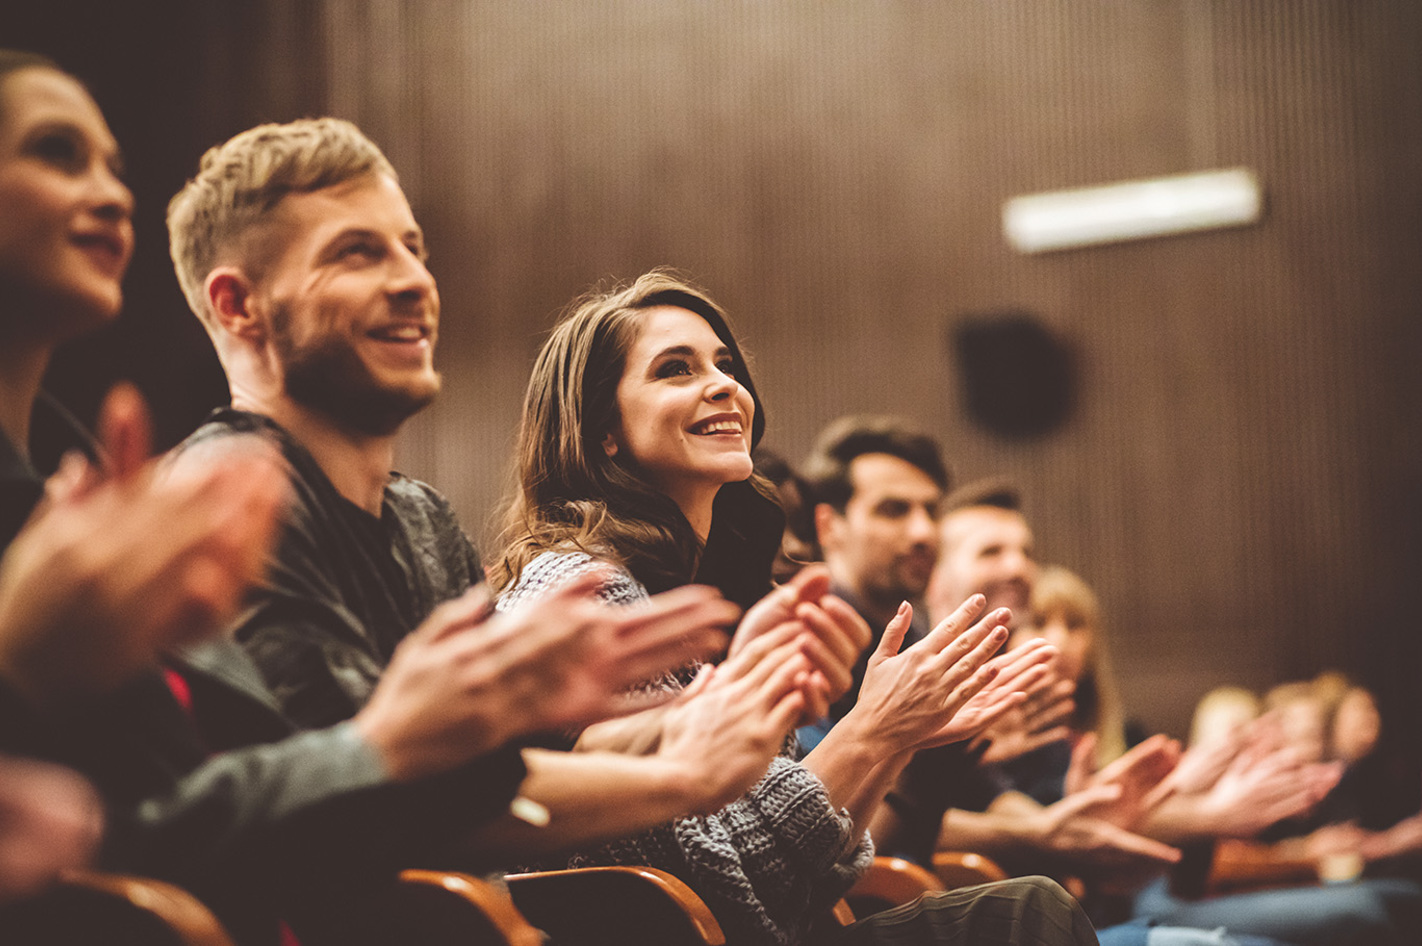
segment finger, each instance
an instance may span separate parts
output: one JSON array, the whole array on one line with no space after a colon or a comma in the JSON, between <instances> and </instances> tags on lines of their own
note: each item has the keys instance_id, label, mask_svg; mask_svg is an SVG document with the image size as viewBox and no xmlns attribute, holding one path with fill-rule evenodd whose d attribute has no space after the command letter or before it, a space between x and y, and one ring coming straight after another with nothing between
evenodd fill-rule
<instances>
[{"instance_id":1,"label":"finger","mask_svg":"<svg viewBox=\"0 0 1422 946\"><path fill-rule=\"evenodd\" d=\"M1072 751L1065 782L1069 792L1073 788L1079 789L1088 785L1092 776L1096 773L1096 753L1098 738L1094 732L1088 732L1082 736Z\"/></svg>"},{"instance_id":2,"label":"finger","mask_svg":"<svg viewBox=\"0 0 1422 946\"><path fill-rule=\"evenodd\" d=\"M45 501L50 504L62 504L76 500L88 492L101 479L96 471L80 451L68 451L63 456L55 473L45 483ZM37 509L36 516L41 512Z\"/></svg>"},{"instance_id":3,"label":"finger","mask_svg":"<svg viewBox=\"0 0 1422 946\"><path fill-rule=\"evenodd\" d=\"M1119 852L1163 865L1175 864L1181 859L1182 853L1179 849L1155 840L1109 824L1102 824L1103 837Z\"/></svg>"},{"instance_id":4,"label":"finger","mask_svg":"<svg viewBox=\"0 0 1422 946\"><path fill-rule=\"evenodd\" d=\"M103 403L98 425L99 440L105 454L109 473L117 479L125 479L138 471L148 459L151 451L152 435L151 423L146 405L138 390L130 383L120 382L110 390Z\"/></svg>"},{"instance_id":5,"label":"finger","mask_svg":"<svg viewBox=\"0 0 1422 946\"><path fill-rule=\"evenodd\" d=\"M1122 794L1121 785L1112 783L1093 785L1067 796L1053 806L1058 809L1060 818L1075 817L1090 807L1108 803L1118 800Z\"/></svg>"},{"instance_id":6,"label":"finger","mask_svg":"<svg viewBox=\"0 0 1422 946\"><path fill-rule=\"evenodd\" d=\"M625 626L630 629L640 623L647 624L659 623L672 624L680 621L695 625L713 624L719 627L728 628L734 625L741 612L735 604L721 597L716 590L706 586L688 585L655 595L646 605L625 610L629 619Z\"/></svg>"},{"instance_id":7,"label":"finger","mask_svg":"<svg viewBox=\"0 0 1422 946\"><path fill-rule=\"evenodd\" d=\"M1016 691L1003 693L981 709L974 723L977 730L981 732L990 728L1020 704L1024 698L1023 694Z\"/></svg>"},{"instance_id":8,"label":"finger","mask_svg":"<svg viewBox=\"0 0 1422 946\"><path fill-rule=\"evenodd\" d=\"M416 639L431 644L455 635L468 628L484 622L493 616L491 590L482 582L465 591L460 597L441 603L405 640ZM525 622L521 620L525 615L500 615L497 624L491 623L490 630L495 633L509 633L513 628ZM529 609L528 615L532 615L534 609Z\"/></svg>"},{"instance_id":9,"label":"finger","mask_svg":"<svg viewBox=\"0 0 1422 946\"><path fill-rule=\"evenodd\" d=\"M798 640L792 640L774 650L747 672L737 684L750 691L761 690L768 685L768 681L777 680L788 675L787 681L793 681L793 674L810 670L809 660L801 653ZM790 686L792 682L786 682L778 685Z\"/></svg>"},{"instance_id":10,"label":"finger","mask_svg":"<svg viewBox=\"0 0 1422 946\"><path fill-rule=\"evenodd\" d=\"M802 633L798 638L802 651L825 683L826 689L837 696L847 692L853 683L853 668L840 662L837 655L831 652L822 639L811 633Z\"/></svg>"},{"instance_id":11,"label":"finger","mask_svg":"<svg viewBox=\"0 0 1422 946\"><path fill-rule=\"evenodd\" d=\"M720 664L722 673L729 674L732 679L742 676L766 657L773 650L807 633L802 623L797 620L788 620L777 625L769 631L762 634Z\"/></svg>"},{"instance_id":12,"label":"finger","mask_svg":"<svg viewBox=\"0 0 1422 946\"><path fill-rule=\"evenodd\" d=\"M993 655L1008 638L1008 629L1003 626L990 627L980 623L961 635L935 657L936 671L941 673L947 686L955 687L987 666Z\"/></svg>"},{"instance_id":13,"label":"finger","mask_svg":"<svg viewBox=\"0 0 1422 946\"><path fill-rule=\"evenodd\" d=\"M941 649L949 641L954 639L977 618L986 604L986 598L980 593L971 596L930 632L928 637L935 639L934 649ZM997 623L1006 623L1004 620Z\"/></svg>"},{"instance_id":14,"label":"finger","mask_svg":"<svg viewBox=\"0 0 1422 946\"><path fill-rule=\"evenodd\" d=\"M795 615L830 648L838 662L850 668L854 665L870 636L867 622L854 610L836 598L826 597L818 604L803 602L796 606Z\"/></svg>"},{"instance_id":15,"label":"finger","mask_svg":"<svg viewBox=\"0 0 1422 946\"><path fill-rule=\"evenodd\" d=\"M727 642L726 634L715 627L703 627L693 631L671 629L660 631L656 639L640 641L634 650L628 651L619 646L614 648L603 647L599 657L617 669L622 687L634 686L711 657L723 650Z\"/></svg>"},{"instance_id":16,"label":"finger","mask_svg":"<svg viewBox=\"0 0 1422 946\"><path fill-rule=\"evenodd\" d=\"M898 654L912 621L912 606L904 600L886 627L878 645L870 659L875 663L888 659Z\"/></svg>"},{"instance_id":17,"label":"finger","mask_svg":"<svg viewBox=\"0 0 1422 946\"><path fill-rule=\"evenodd\" d=\"M1036 669L1045 669L1058 652L1056 648L1039 639L1018 646L995 658L994 661L1001 664L1000 681L1005 682L1012 681ZM1014 687L1027 692L1027 685ZM1040 678L1034 677L1034 681Z\"/></svg>"},{"instance_id":18,"label":"finger","mask_svg":"<svg viewBox=\"0 0 1422 946\"><path fill-rule=\"evenodd\" d=\"M825 718L829 715L833 692L824 676L817 671L811 671L800 689L805 698L805 704L802 723L808 725Z\"/></svg>"},{"instance_id":19,"label":"finger","mask_svg":"<svg viewBox=\"0 0 1422 946\"><path fill-rule=\"evenodd\" d=\"M806 713L805 695L799 690L791 690L782 696L767 714L767 724L772 732L782 734L782 740Z\"/></svg>"},{"instance_id":20,"label":"finger","mask_svg":"<svg viewBox=\"0 0 1422 946\"><path fill-rule=\"evenodd\" d=\"M828 567L821 563L809 565L802 569L783 587L793 592L792 602L811 601L818 601L828 593L831 583L831 579Z\"/></svg>"},{"instance_id":21,"label":"finger","mask_svg":"<svg viewBox=\"0 0 1422 946\"><path fill-rule=\"evenodd\" d=\"M873 638L873 633L868 623L858 611L838 596L826 594L819 599L819 605L835 621L837 626L847 635L855 653L855 659L869 645Z\"/></svg>"}]
</instances>

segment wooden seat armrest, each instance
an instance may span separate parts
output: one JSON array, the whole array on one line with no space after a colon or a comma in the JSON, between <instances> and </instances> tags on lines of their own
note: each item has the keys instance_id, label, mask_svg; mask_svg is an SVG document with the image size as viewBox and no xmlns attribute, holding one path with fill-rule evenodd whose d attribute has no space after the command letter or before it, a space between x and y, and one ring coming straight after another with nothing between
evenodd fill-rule
<instances>
[{"instance_id":1,"label":"wooden seat armrest","mask_svg":"<svg viewBox=\"0 0 1422 946\"><path fill-rule=\"evenodd\" d=\"M933 872L941 881L945 889L954 889L960 887L1005 880L1010 876L995 862L989 858L972 852L941 851L935 853L933 859Z\"/></svg>"},{"instance_id":2,"label":"wooden seat armrest","mask_svg":"<svg viewBox=\"0 0 1422 946\"><path fill-rule=\"evenodd\" d=\"M707 906L683 881L663 870L639 866L608 866L506 875L512 899L521 913L559 944L637 944L646 943L724 946L725 934Z\"/></svg>"},{"instance_id":3,"label":"wooden seat armrest","mask_svg":"<svg viewBox=\"0 0 1422 946\"><path fill-rule=\"evenodd\" d=\"M464 944L472 946L542 946L543 935L521 915L507 892L495 884L470 875L456 872L411 869L402 871L388 907L393 933L401 941L426 946Z\"/></svg>"},{"instance_id":4,"label":"wooden seat armrest","mask_svg":"<svg viewBox=\"0 0 1422 946\"><path fill-rule=\"evenodd\" d=\"M97 942L167 946L234 946L231 938L210 910L187 891L166 882L144 877L85 870L64 871L56 885L35 898L6 905L0 913L0 943L61 944Z\"/></svg>"}]
</instances>

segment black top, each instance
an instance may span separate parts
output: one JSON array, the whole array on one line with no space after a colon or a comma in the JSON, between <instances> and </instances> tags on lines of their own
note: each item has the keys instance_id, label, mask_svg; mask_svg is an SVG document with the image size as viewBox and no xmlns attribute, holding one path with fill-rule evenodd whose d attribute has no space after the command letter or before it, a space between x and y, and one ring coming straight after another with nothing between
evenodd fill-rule
<instances>
[{"instance_id":1,"label":"black top","mask_svg":"<svg viewBox=\"0 0 1422 946\"><path fill-rule=\"evenodd\" d=\"M930 865L943 816L949 808L984 810L1003 789L978 763L982 751L968 749L964 742L917 751L886 800L904 824L899 847L882 847L878 853L901 857L926 866ZM846 715L856 702L870 656L878 646L885 628L875 627L856 596L847 589L835 586L830 590L855 608L871 625L874 637L854 667L852 687L831 709L831 721L836 723ZM922 608L915 608L913 620L900 649L906 648L923 639L930 631Z\"/></svg>"},{"instance_id":2,"label":"black top","mask_svg":"<svg viewBox=\"0 0 1422 946\"><path fill-rule=\"evenodd\" d=\"M107 829L99 867L167 879L194 892L214 909L240 943L275 942L277 915L293 923L305 946L388 941L364 909L374 889L400 868L412 866L484 869L490 865L469 862L460 842L475 826L503 813L525 774L517 748L501 750L447 774L406 784L391 783L371 750L346 726L298 733L243 650L223 640L194 648L181 663L192 697L192 713L177 701L158 671L143 675L116 693L86 705L72 705L58 717L38 715L0 681L0 750L46 757L72 765L97 785L107 808ZM6 470L29 473L5 479L0 490L0 507L29 512L22 499L40 496L38 473L14 463ZM13 448L0 456L19 459Z\"/></svg>"},{"instance_id":3,"label":"black top","mask_svg":"<svg viewBox=\"0 0 1422 946\"><path fill-rule=\"evenodd\" d=\"M392 473L385 491L381 515L377 518L341 496L309 452L268 417L221 408L178 449L201 449L230 437L259 436L277 445L290 467L293 494L267 580L249 595L249 607L235 627L235 637L255 662L287 717L302 727L326 726L349 718L364 705L399 641L424 621L437 605L461 594L483 577L476 554L446 499L426 484Z\"/></svg>"}]
</instances>

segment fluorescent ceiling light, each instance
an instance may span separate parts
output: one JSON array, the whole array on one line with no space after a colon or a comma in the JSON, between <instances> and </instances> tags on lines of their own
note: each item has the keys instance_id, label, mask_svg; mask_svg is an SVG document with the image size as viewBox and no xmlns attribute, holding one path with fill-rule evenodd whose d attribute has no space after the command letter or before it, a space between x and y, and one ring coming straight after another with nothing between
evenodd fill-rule
<instances>
[{"instance_id":1,"label":"fluorescent ceiling light","mask_svg":"<svg viewBox=\"0 0 1422 946\"><path fill-rule=\"evenodd\" d=\"M1002 211L1005 237L1020 252L1029 253L1250 224L1258 221L1263 203L1257 176L1246 168L1237 168L1123 182L1114 184L1020 196L1007 200Z\"/></svg>"}]
</instances>

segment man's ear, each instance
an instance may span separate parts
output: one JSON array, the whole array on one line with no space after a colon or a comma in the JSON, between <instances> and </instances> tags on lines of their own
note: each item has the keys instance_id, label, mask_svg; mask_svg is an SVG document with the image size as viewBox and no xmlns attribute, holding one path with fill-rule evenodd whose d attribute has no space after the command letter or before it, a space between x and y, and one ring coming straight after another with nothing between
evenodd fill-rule
<instances>
[{"instance_id":1,"label":"man's ear","mask_svg":"<svg viewBox=\"0 0 1422 946\"><path fill-rule=\"evenodd\" d=\"M617 454L619 447L615 436L610 430L604 437L601 444L606 456L610 458Z\"/></svg>"},{"instance_id":2,"label":"man's ear","mask_svg":"<svg viewBox=\"0 0 1422 946\"><path fill-rule=\"evenodd\" d=\"M222 266L214 269L208 276L204 285L205 296L210 310L218 324L230 334L258 341L265 337L265 325L252 309L252 283L240 269L230 266Z\"/></svg>"},{"instance_id":3,"label":"man's ear","mask_svg":"<svg viewBox=\"0 0 1422 946\"><path fill-rule=\"evenodd\" d=\"M822 551L826 553L838 549L840 529L845 518L829 504L824 502L815 504L813 511L817 540Z\"/></svg>"}]
</instances>

